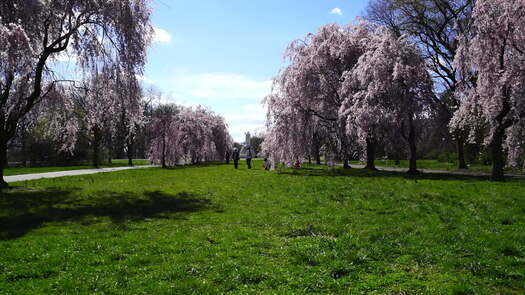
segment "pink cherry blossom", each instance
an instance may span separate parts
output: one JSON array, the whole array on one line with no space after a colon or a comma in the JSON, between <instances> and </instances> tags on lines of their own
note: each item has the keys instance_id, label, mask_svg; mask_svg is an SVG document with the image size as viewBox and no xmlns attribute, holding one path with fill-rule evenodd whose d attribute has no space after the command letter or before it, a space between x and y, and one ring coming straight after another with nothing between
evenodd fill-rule
<instances>
[{"instance_id":1,"label":"pink cherry blossom","mask_svg":"<svg viewBox=\"0 0 525 295\"><path fill-rule=\"evenodd\" d=\"M523 138L521 128L525 114L525 15L525 0L477 0L473 12L472 35L460 37L460 44L455 59L455 64L462 74L464 87L455 94L462 99L462 105L455 115L450 125L452 129L467 130L471 132L471 140L475 137L472 135L482 129L487 130L484 143L490 147L493 165L492 180L503 180L503 170L504 166L503 151L505 147L508 151L510 164L517 164L516 160L522 155Z\"/></svg>"}]
</instances>

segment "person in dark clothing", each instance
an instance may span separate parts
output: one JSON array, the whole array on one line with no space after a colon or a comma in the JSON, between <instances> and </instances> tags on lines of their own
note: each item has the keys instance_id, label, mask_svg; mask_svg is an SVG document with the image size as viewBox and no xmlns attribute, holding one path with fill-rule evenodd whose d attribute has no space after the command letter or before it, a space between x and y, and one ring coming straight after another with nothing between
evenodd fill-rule
<instances>
[{"instance_id":1,"label":"person in dark clothing","mask_svg":"<svg viewBox=\"0 0 525 295\"><path fill-rule=\"evenodd\" d=\"M230 161L230 151L226 151L225 156L225 160L227 165L229 165Z\"/></svg>"},{"instance_id":2,"label":"person in dark clothing","mask_svg":"<svg viewBox=\"0 0 525 295\"><path fill-rule=\"evenodd\" d=\"M234 162L234 165L235 169L238 169L238 164L240 157L239 151L238 148L234 148L232 155L232 158Z\"/></svg>"},{"instance_id":3,"label":"person in dark clothing","mask_svg":"<svg viewBox=\"0 0 525 295\"><path fill-rule=\"evenodd\" d=\"M253 155L252 149L249 145L246 150L246 160L248 169L249 169L253 168L251 166L251 162Z\"/></svg>"}]
</instances>

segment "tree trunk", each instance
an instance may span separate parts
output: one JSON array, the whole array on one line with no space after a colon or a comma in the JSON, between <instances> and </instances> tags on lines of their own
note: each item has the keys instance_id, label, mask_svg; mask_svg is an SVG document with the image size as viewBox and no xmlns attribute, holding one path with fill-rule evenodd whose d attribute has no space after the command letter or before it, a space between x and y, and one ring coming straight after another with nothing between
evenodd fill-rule
<instances>
[{"instance_id":1,"label":"tree trunk","mask_svg":"<svg viewBox=\"0 0 525 295\"><path fill-rule=\"evenodd\" d=\"M349 169L352 167L349 165L349 161L348 159L344 159L344 161L343 168L345 169Z\"/></svg>"},{"instance_id":2,"label":"tree trunk","mask_svg":"<svg viewBox=\"0 0 525 295\"><path fill-rule=\"evenodd\" d=\"M504 131L498 129L494 134L492 140L490 144L492 160L492 164L491 181L504 181L504 164L503 143L503 139Z\"/></svg>"},{"instance_id":3,"label":"tree trunk","mask_svg":"<svg viewBox=\"0 0 525 295\"><path fill-rule=\"evenodd\" d=\"M513 125L513 121L509 119L505 120L511 109L509 101L510 101L510 93L508 87L503 87L502 92L503 99L502 108L500 112L496 117L497 124L493 135L491 141L490 145L492 160L492 164L491 181L504 181L504 165L505 165L503 149L503 143L505 130Z\"/></svg>"},{"instance_id":4,"label":"tree trunk","mask_svg":"<svg viewBox=\"0 0 525 295\"><path fill-rule=\"evenodd\" d=\"M320 153L318 148L316 151L315 158L316 156L316 163L317 165L321 165L321 158Z\"/></svg>"},{"instance_id":5,"label":"tree trunk","mask_svg":"<svg viewBox=\"0 0 525 295\"><path fill-rule=\"evenodd\" d=\"M308 156L308 164L310 164L311 166L312 162L312 157L310 156Z\"/></svg>"},{"instance_id":6,"label":"tree trunk","mask_svg":"<svg viewBox=\"0 0 525 295\"><path fill-rule=\"evenodd\" d=\"M128 139L127 144L127 150L126 152L128 160L128 166L132 167L133 165L133 160L134 148L133 139Z\"/></svg>"},{"instance_id":7,"label":"tree trunk","mask_svg":"<svg viewBox=\"0 0 525 295\"><path fill-rule=\"evenodd\" d=\"M22 165L23 167L27 167L27 131L26 133L23 129L22 131L21 142L22 148L21 146L22 152Z\"/></svg>"},{"instance_id":8,"label":"tree trunk","mask_svg":"<svg viewBox=\"0 0 525 295\"><path fill-rule=\"evenodd\" d=\"M456 139L456 143L458 159L458 169L468 169L468 167L465 160L464 143L464 139L458 134L456 134L455 139Z\"/></svg>"},{"instance_id":9,"label":"tree trunk","mask_svg":"<svg viewBox=\"0 0 525 295\"><path fill-rule=\"evenodd\" d=\"M408 172L409 174L418 173L417 166L417 153L416 136L416 132L414 127L414 123L412 117L410 116L408 121L409 125L409 132L408 136L409 148L410 155L409 156L409 168Z\"/></svg>"},{"instance_id":10,"label":"tree trunk","mask_svg":"<svg viewBox=\"0 0 525 295\"><path fill-rule=\"evenodd\" d=\"M375 166L375 158L376 144L374 140L367 139L366 142L366 165L365 169L373 170L377 170L377 168Z\"/></svg>"},{"instance_id":11,"label":"tree trunk","mask_svg":"<svg viewBox=\"0 0 525 295\"><path fill-rule=\"evenodd\" d=\"M100 168L100 162L99 158L100 146L101 137L99 128L97 127L96 126L93 130L93 166L96 168Z\"/></svg>"},{"instance_id":12,"label":"tree trunk","mask_svg":"<svg viewBox=\"0 0 525 295\"><path fill-rule=\"evenodd\" d=\"M4 170L7 166L7 142L0 142L0 189L2 188L6 188L8 187L8 183L4 181Z\"/></svg>"},{"instance_id":13,"label":"tree trunk","mask_svg":"<svg viewBox=\"0 0 525 295\"><path fill-rule=\"evenodd\" d=\"M163 136L162 149L162 153L161 162L162 168L167 168L166 161L166 143L165 136Z\"/></svg>"}]
</instances>

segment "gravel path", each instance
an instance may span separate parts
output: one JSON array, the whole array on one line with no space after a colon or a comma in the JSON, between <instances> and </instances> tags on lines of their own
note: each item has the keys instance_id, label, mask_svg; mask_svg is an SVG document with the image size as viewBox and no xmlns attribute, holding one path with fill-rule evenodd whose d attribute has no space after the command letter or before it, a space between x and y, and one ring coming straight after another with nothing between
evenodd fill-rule
<instances>
[{"instance_id":1,"label":"gravel path","mask_svg":"<svg viewBox=\"0 0 525 295\"><path fill-rule=\"evenodd\" d=\"M9 183L14 182L32 180L46 178L54 178L68 176L72 176L92 174L119 171L134 169L139 169L157 167L153 165L140 165L142 166L126 167L105 168L97 169L88 169L65 171L51 172L45 173L29 174L9 176L4 177L5 181Z\"/></svg>"}]
</instances>

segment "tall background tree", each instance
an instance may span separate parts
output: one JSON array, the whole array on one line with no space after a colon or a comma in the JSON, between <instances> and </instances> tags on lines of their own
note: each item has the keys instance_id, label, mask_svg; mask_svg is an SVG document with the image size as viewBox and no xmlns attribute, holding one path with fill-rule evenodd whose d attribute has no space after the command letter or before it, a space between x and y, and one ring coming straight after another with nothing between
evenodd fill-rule
<instances>
[{"instance_id":1,"label":"tall background tree","mask_svg":"<svg viewBox=\"0 0 525 295\"><path fill-rule=\"evenodd\" d=\"M515 164L518 158L522 156L523 130L525 113L525 0L477 0L472 16L473 20L471 32L461 36L455 62L462 75L464 84L461 90L464 98L460 109L456 113L451 125L460 130L470 130L471 138L475 138L475 132L481 129L486 130L483 134L485 143L490 148L492 159L492 168L491 179L496 180L503 180L505 163L504 156L504 149L508 151L510 162ZM475 80L475 88L469 87L472 80Z\"/></svg>"},{"instance_id":2,"label":"tall background tree","mask_svg":"<svg viewBox=\"0 0 525 295\"><path fill-rule=\"evenodd\" d=\"M290 64L283 68L274 81L274 93L266 98L265 102L268 107L267 133L265 138L264 151L275 156L277 161L292 163L298 158L309 157L313 152L318 159L322 145L330 154L334 154L346 161L350 158L352 145L344 131L344 126L337 115L344 99L340 95L343 74L353 68L361 55L371 28L365 23L358 24L344 27L334 24L322 26L316 34L308 34L304 39L296 40L290 44L285 53L285 57Z\"/></svg>"},{"instance_id":3,"label":"tall background tree","mask_svg":"<svg viewBox=\"0 0 525 295\"><path fill-rule=\"evenodd\" d=\"M368 161L367 168L373 169L373 158L376 142L393 142L399 135L407 142L409 153L409 173L418 172L416 167L418 131L421 119L428 113L433 86L428 72L426 63L415 46L402 37L397 37L395 33L387 29L380 29L372 35L364 52L356 65L352 70L345 73L342 93L346 95L345 101L340 111L340 116L345 117L347 124L347 134L355 136L366 149Z\"/></svg>"},{"instance_id":4,"label":"tall background tree","mask_svg":"<svg viewBox=\"0 0 525 295\"><path fill-rule=\"evenodd\" d=\"M233 141L228 131L228 127L225 122L224 118L206 109L199 107L195 108L189 108L172 104L162 104L155 107L153 118L149 126L152 136L149 142L149 157L152 161L160 163L164 169L171 166L190 164L197 164L203 162L225 160L226 152L232 149Z\"/></svg>"},{"instance_id":5,"label":"tall background tree","mask_svg":"<svg viewBox=\"0 0 525 295\"><path fill-rule=\"evenodd\" d=\"M406 35L422 49L423 55L435 80L438 84L438 92L453 94L451 95L433 95L435 103L441 107L437 110L442 113L435 118L440 118L439 122L441 126L437 130L447 128L449 122L454 114L459 108L462 100L455 94L460 84L459 74L453 64L458 47L458 36L469 35L472 11L474 4L474 0L371 0L366 11L365 18L373 22L386 27L399 36ZM452 135L455 140L458 159L458 169L468 169L465 157L465 134L459 130L454 130Z\"/></svg>"}]
</instances>

